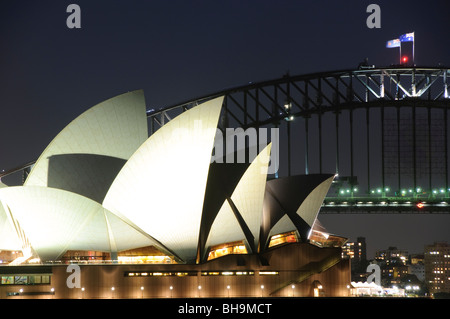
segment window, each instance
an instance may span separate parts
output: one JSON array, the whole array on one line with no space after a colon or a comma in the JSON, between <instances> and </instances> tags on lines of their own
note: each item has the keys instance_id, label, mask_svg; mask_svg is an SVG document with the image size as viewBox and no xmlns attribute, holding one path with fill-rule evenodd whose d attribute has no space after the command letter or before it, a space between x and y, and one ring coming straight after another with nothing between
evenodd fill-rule
<instances>
[{"instance_id":1,"label":"window","mask_svg":"<svg viewBox=\"0 0 450 319\"><path fill-rule=\"evenodd\" d=\"M0 280L1 285L31 285L50 284L50 280L51 276L49 275L27 275L18 274L14 275L2 275L1 278L1 282Z\"/></svg>"}]
</instances>

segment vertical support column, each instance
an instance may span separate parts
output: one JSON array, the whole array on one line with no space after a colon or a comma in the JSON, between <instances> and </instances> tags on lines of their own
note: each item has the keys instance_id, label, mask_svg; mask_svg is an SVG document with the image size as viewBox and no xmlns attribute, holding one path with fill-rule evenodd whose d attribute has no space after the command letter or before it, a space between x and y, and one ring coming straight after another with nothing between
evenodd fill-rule
<instances>
[{"instance_id":1,"label":"vertical support column","mask_svg":"<svg viewBox=\"0 0 450 319\"><path fill-rule=\"evenodd\" d=\"M304 121L305 119L305 174L308 175L309 173L309 131L308 124L309 120L308 116L305 116Z\"/></svg>"},{"instance_id":2,"label":"vertical support column","mask_svg":"<svg viewBox=\"0 0 450 319\"><path fill-rule=\"evenodd\" d=\"M444 137L445 143L445 179L446 191L448 195L449 193L448 187L449 189L448 179L449 175L448 177L448 109L446 108L443 110L444 114L444 123L445 139Z\"/></svg>"},{"instance_id":3,"label":"vertical support column","mask_svg":"<svg viewBox=\"0 0 450 319\"><path fill-rule=\"evenodd\" d=\"M416 153L416 109L414 105L412 108L412 114L413 120L412 118L413 136L413 184L414 190L417 189L417 172Z\"/></svg>"},{"instance_id":4,"label":"vertical support column","mask_svg":"<svg viewBox=\"0 0 450 319\"><path fill-rule=\"evenodd\" d=\"M318 116L318 120L319 138L319 171L321 175L323 171L322 168L322 113L319 113Z\"/></svg>"},{"instance_id":5,"label":"vertical support column","mask_svg":"<svg viewBox=\"0 0 450 319\"><path fill-rule=\"evenodd\" d=\"M350 171L351 177L351 193L353 194L355 185L353 185L354 181L354 167L353 140L353 110L352 108L349 112L350 124L350 165L351 173Z\"/></svg>"},{"instance_id":6,"label":"vertical support column","mask_svg":"<svg viewBox=\"0 0 450 319\"><path fill-rule=\"evenodd\" d=\"M291 176L291 146L292 148L291 141L291 124L290 117L289 119L287 123L287 136L288 142L287 140L288 146L288 176ZM287 89L287 98L290 104L289 105L288 116L289 118L291 113L291 111L292 105L290 93L290 84L291 83L287 82L286 91Z\"/></svg>"},{"instance_id":7,"label":"vertical support column","mask_svg":"<svg viewBox=\"0 0 450 319\"><path fill-rule=\"evenodd\" d=\"M260 123L259 125L259 91L257 87L255 90L255 116L256 126L259 130ZM273 160L277 162L276 165L278 165L278 154L274 154L276 155L273 158ZM259 148L260 139L259 141L259 132L257 135L257 144ZM275 175L276 178L278 178L278 172L276 172Z\"/></svg>"},{"instance_id":8,"label":"vertical support column","mask_svg":"<svg viewBox=\"0 0 450 319\"><path fill-rule=\"evenodd\" d=\"M382 189L383 195L385 192L386 187L385 182L385 147L384 128L384 107L381 107L380 112L381 110L381 165Z\"/></svg>"},{"instance_id":9,"label":"vertical support column","mask_svg":"<svg viewBox=\"0 0 450 319\"><path fill-rule=\"evenodd\" d=\"M335 119L336 125L335 123L336 135L336 174L339 174L339 113L337 109L335 112Z\"/></svg>"},{"instance_id":10,"label":"vertical support column","mask_svg":"<svg viewBox=\"0 0 450 319\"><path fill-rule=\"evenodd\" d=\"M369 109L367 106L366 111L366 138L367 158L367 180L368 190L368 194L370 194L370 124L369 113Z\"/></svg>"},{"instance_id":11,"label":"vertical support column","mask_svg":"<svg viewBox=\"0 0 450 319\"><path fill-rule=\"evenodd\" d=\"M287 123L287 137L288 157L288 176L291 176L291 123L289 120Z\"/></svg>"},{"instance_id":12,"label":"vertical support column","mask_svg":"<svg viewBox=\"0 0 450 319\"><path fill-rule=\"evenodd\" d=\"M224 113L223 114L223 123L222 127L224 131L223 134L224 137L225 135L226 130L229 126L228 107L228 96L226 95L223 100L223 105L222 103ZM234 152L234 150L227 150L227 148L226 143L222 143L222 154L225 156L227 156L227 152ZM236 151L234 159L233 160L236 164L237 160L237 153Z\"/></svg>"},{"instance_id":13,"label":"vertical support column","mask_svg":"<svg viewBox=\"0 0 450 319\"><path fill-rule=\"evenodd\" d=\"M401 130L400 129L401 122L400 115L400 107L397 107L397 153L398 177L398 189L400 192L401 188L401 160L400 155L401 157L400 146L400 139L401 141L400 134Z\"/></svg>"},{"instance_id":14,"label":"vertical support column","mask_svg":"<svg viewBox=\"0 0 450 319\"><path fill-rule=\"evenodd\" d=\"M428 155L429 175L429 188L431 191L432 187L432 160L431 141L431 108L429 107L427 107L427 111L428 129Z\"/></svg>"},{"instance_id":15,"label":"vertical support column","mask_svg":"<svg viewBox=\"0 0 450 319\"><path fill-rule=\"evenodd\" d=\"M247 127L248 123L248 113L247 96L247 92L246 90L243 92L244 96L244 102L243 100L244 108L244 126Z\"/></svg>"},{"instance_id":16,"label":"vertical support column","mask_svg":"<svg viewBox=\"0 0 450 319\"><path fill-rule=\"evenodd\" d=\"M305 125L305 174L308 175L309 173L309 122L309 114L304 117ZM305 81L305 93L303 106L308 109L309 109L308 97L309 95L309 82Z\"/></svg>"}]
</instances>

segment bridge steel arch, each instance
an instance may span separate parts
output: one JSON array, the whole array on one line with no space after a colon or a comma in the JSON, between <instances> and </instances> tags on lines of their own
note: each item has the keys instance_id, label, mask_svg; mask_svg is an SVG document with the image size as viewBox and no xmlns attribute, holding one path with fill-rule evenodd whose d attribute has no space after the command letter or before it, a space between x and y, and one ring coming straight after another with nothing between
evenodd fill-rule
<instances>
[{"instance_id":1,"label":"bridge steel arch","mask_svg":"<svg viewBox=\"0 0 450 319\"><path fill-rule=\"evenodd\" d=\"M176 115L200 103L219 96L224 96L223 112L220 123L220 128L235 127L248 128L275 127L280 129L279 149L280 175L324 173L337 173L337 178L324 204L323 212L388 212L448 212L446 202L449 198L448 123L450 69L445 67L419 67L398 66L381 68L371 67L291 76L287 74L278 79L248 84L192 99L178 104L147 112L151 134ZM424 203L417 209L417 202Z\"/></svg>"}]
</instances>

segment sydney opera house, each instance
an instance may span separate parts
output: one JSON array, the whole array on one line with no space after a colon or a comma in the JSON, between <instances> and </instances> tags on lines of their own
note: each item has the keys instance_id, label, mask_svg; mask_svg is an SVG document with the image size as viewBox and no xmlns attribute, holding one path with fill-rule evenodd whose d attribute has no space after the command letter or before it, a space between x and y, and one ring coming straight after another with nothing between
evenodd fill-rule
<instances>
[{"instance_id":1,"label":"sydney opera house","mask_svg":"<svg viewBox=\"0 0 450 319\"><path fill-rule=\"evenodd\" d=\"M183 112L149 136L144 93L139 90L117 96L90 108L66 126L51 142L33 165L21 186L0 185L0 298L140 298L349 296L350 262L341 258L341 247L347 239L326 232L317 219L321 206L335 175L302 175L268 179L271 144L261 147L257 156L247 163L212 161L217 129L222 110L222 98L215 98ZM71 274L67 265L78 265L80 270L75 287L68 284Z\"/></svg>"}]
</instances>

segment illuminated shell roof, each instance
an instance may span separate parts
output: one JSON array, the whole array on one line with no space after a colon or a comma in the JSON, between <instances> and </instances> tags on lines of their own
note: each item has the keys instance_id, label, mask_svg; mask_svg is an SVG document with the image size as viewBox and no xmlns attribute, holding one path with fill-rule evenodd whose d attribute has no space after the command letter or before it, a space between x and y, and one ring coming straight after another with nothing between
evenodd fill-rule
<instances>
[{"instance_id":1,"label":"illuminated shell roof","mask_svg":"<svg viewBox=\"0 0 450 319\"><path fill-rule=\"evenodd\" d=\"M113 183L106 196L103 205L108 209L129 222L138 226L171 250L176 256L185 261L191 260L196 258L200 222L207 178L217 126L220 115L223 98L217 98L197 106L176 117L153 134L131 157L122 169Z\"/></svg>"},{"instance_id":2,"label":"illuminated shell roof","mask_svg":"<svg viewBox=\"0 0 450 319\"><path fill-rule=\"evenodd\" d=\"M114 251L155 244L148 236L144 235L117 218L96 202L80 195L62 190L38 186L19 186L0 189L0 198L5 211L9 211L29 239L33 249L42 260L56 260L68 250Z\"/></svg>"},{"instance_id":3,"label":"illuminated shell roof","mask_svg":"<svg viewBox=\"0 0 450 319\"><path fill-rule=\"evenodd\" d=\"M148 137L148 133L145 101L143 92L139 90L123 94L105 101L89 109L66 126L52 141L40 156L27 178L25 185L32 186L44 186L62 189L84 195L101 203L110 185L121 168L128 159Z\"/></svg>"},{"instance_id":4,"label":"illuminated shell roof","mask_svg":"<svg viewBox=\"0 0 450 319\"><path fill-rule=\"evenodd\" d=\"M0 249L9 250L22 250L23 246L19 238L12 222L10 214L4 208L0 201Z\"/></svg>"},{"instance_id":5,"label":"illuminated shell roof","mask_svg":"<svg viewBox=\"0 0 450 319\"><path fill-rule=\"evenodd\" d=\"M297 230L302 240L307 240L319 212L324 199L330 187L335 176L331 174L312 174L310 175L300 175L274 179L267 182L266 193L264 199L264 213L262 226L263 232L261 239L261 243L267 243L271 236L276 234Z\"/></svg>"},{"instance_id":6,"label":"illuminated shell roof","mask_svg":"<svg viewBox=\"0 0 450 319\"><path fill-rule=\"evenodd\" d=\"M206 243L206 247L213 246L226 242L246 240L253 252L257 252L257 248L259 239L262 215L263 207L263 203L271 146L270 144L259 154L246 170L229 199L225 200L210 230L208 239ZM244 229L235 214L239 214L242 219L245 223ZM244 230L248 228L250 234L246 234ZM231 205L235 206L235 213Z\"/></svg>"}]
</instances>

